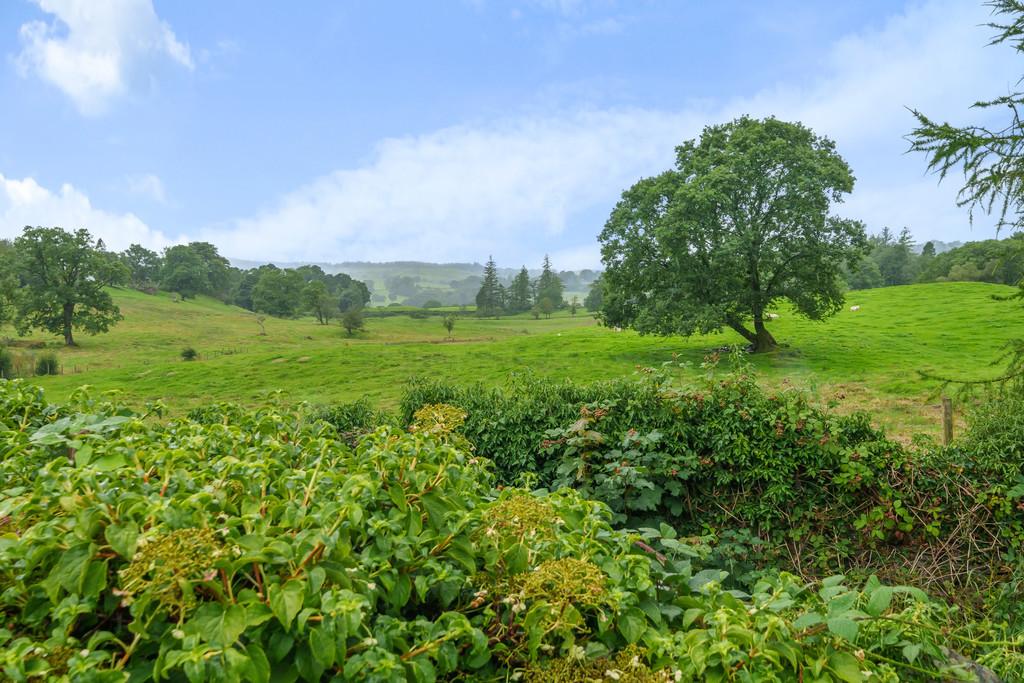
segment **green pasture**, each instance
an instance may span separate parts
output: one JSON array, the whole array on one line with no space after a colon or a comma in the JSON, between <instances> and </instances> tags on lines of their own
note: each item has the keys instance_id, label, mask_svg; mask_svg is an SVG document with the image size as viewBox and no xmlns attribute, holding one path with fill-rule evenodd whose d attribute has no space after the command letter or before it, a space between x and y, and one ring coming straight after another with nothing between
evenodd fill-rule
<instances>
[{"instance_id":1,"label":"green pasture","mask_svg":"<svg viewBox=\"0 0 1024 683\"><path fill-rule=\"evenodd\" d=\"M325 327L310 319L284 320L266 317L264 336L253 313L204 298L175 303L170 297L116 289L114 296L126 319L109 333L93 337L78 334L79 347L65 350L57 339L36 333L28 338L15 338L12 330L3 330L21 367L28 367L44 341L46 352L56 351L64 371L61 376L34 378L52 399L61 400L82 384L101 390L118 389L134 405L161 398L174 412L215 401L260 402L268 392L281 391L290 399L324 403L354 400L365 395L384 406L395 406L406 380L417 374L471 382L500 383L512 372L530 371L550 377L585 381L611 378L667 363L683 363L676 373L701 373L700 362L710 351L742 341L732 332L693 337L648 337L601 327L585 311L571 317L567 311L537 321L527 315L497 319L459 317L450 341L439 317L368 317L366 331L350 338L337 323ZM955 376L981 377L997 372L990 366L1007 340L1024 336L1024 311L1018 303L994 300L993 296L1014 292L1010 287L980 283L935 283L852 292L841 313L825 322L804 321L783 308L770 328L784 347L774 353L750 358L765 383L777 387L794 386L812 390L823 402L838 400L839 410L870 409L879 422L901 433L924 429L937 434L938 406L934 386L918 377L917 369ZM188 345L200 353L198 361L182 362L179 353Z\"/></svg>"}]
</instances>

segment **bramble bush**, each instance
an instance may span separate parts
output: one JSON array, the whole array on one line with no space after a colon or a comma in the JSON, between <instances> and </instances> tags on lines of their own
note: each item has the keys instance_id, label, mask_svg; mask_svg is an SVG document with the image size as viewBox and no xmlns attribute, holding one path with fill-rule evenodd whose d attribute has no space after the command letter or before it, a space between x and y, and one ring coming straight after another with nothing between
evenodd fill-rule
<instances>
[{"instance_id":1,"label":"bramble bush","mask_svg":"<svg viewBox=\"0 0 1024 683\"><path fill-rule=\"evenodd\" d=\"M421 410L410 431L383 426L350 445L309 410L213 408L191 418L160 421L158 404L142 415L80 391L65 408L53 408L24 383L0 381L0 675L10 680L105 681L144 680L235 681L405 680L648 681L828 681L970 680L974 665L952 650L968 653L1003 675L1018 672L1020 641L993 639L991 629L955 630L958 611L910 587L887 586L873 578L854 584L839 575L811 583L785 573L765 573L745 590L727 587L726 571L705 566L710 550L662 524L634 531L614 529L609 508L568 488L553 492L496 486L490 462L467 447L464 409L436 403Z\"/></svg>"},{"instance_id":2,"label":"bramble bush","mask_svg":"<svg viewBox=\"0 0 1024 683\"><path fill-rule=\"evenodd\" d=\"M664 373L648 372L641 380L579 385L519 377L507 389L463 388L423 380L412 384L401 407L405 419L423 402L448 402L468 412L463 432L480 454L494 459L500 481L512 484L524 477L548 489L571 487L610 506L616 523L634 527L667 521L689 535L711 535L731 548L732 562L748 574L758 567L784 567L808 577L846 571L920 585L981 614L996 610L1017 628L1024 628L1024 610L1012 609L1016 588L1024 584L1024 404L1000 399L976 414L971 431L956 445L944 448L925 441L911 448L886 437L865 414L838 415L814 406L800 391L765 392L744 367L722 374L713 370L695 386L673 387Z\"/></svg>"},{"instance_id":3,"label":"bramble bush","mask_svg":"<svg viewBox=\"0 0 1024 683\"><path fill-rule=\"evenodd\" d=\"M550 481L557 463L548 460L540 445L546 431L562 427L577 419L581 405L597 402L614 402L618 410L607 420L609 428L623 432L632 427L657 424L658 420L668 419L669 415L655 415L665 408L657 400L659 389L653 382L638 382L625 379L587 384L550 381L528 372L512 375L506 388L492 388L479 384L466 386L424 378L416 378L407 386L400 405L398 419L401 424L409 424L417 410L428 404L448 404L456 406L468 414L461 431L477 449L495 463L495 472L501 484L515 484L523 472L539 475L542 486Z\"/></svg>"}]
</instances>

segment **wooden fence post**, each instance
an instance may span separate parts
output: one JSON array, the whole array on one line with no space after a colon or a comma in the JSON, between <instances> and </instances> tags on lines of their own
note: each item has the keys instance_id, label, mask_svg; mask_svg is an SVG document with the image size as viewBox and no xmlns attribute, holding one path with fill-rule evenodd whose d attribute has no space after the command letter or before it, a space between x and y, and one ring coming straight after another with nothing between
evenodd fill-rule
<instances>
[{"instance_id":1,"label":"wooden fence post","mask_svg":"<svg viewBox=\"0 0 1024 683\"><path fill-rule=\"evenodd\" d=\"M943 417L943 445L948 445L952 442L953 436L953 412L952 399L948 397L942 397Z\"/></svg>"}]
</instances>

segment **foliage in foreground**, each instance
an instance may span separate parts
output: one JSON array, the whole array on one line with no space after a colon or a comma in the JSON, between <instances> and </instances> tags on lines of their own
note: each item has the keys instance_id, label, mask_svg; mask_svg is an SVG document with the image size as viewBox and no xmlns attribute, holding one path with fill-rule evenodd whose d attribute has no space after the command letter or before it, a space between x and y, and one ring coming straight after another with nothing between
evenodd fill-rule
<instances>
[{"instance_id":1,"label":"foliage in foreground","mask_svg":"<svg viewBox=\"0 0 1024 683\"><path fill-rule=\"evenodd\" d=\"M519 377L506 390L421 381L408 387L401 416L406 423L419 405L447 401L469 414L461 430L480 454L493 458L500 481L510 484L524 479L553 490L568 486L611 506L614 522L634 527L669 522L686 535L714 535L731 556L721 565L739 576L766 566L785 567L807 577L851 572L920 585L982 615L993 611L1024 629L1024 612L1014 607L1014 593L1024 574L1024 403L1004 398L977 413L972 430L956 445L946 448L926 442L912 448L884 436L864 414L839 415L814 407L802 391L765 392L746 370L721 376L713 373L693 386L674 388L660 372L641 380L579 385Z\"/></svg>"},{"instance_id":2,"label":"foliage in foreground","mask_svg":"<svg viewBox=\"0 0 1024 683\"><path fill-rule=\"evenodd\" d=\"M608 508L568 490L553 493L493 489L487 461L470 452L453 430L465 416L449 406L431 406L410 433L382 427L350 449L326 423L279 409L206 411L205 419L159 422L80 396L73 410L50 407L23 383L0 381L0 671L11 680L431 680L444 679L505 680L512 675L529 680L725 680L884 681L970 677L970 665L952 656L943 646L970 647L998 668L1012 665L1013 645L947 632L955 611L913 589L884 586L874 579L854 588L840 576L809 585L788 574L766 575L745 592L723 589L724 571L703 568L707 549L681 541L667 525L637 533L612 529Z\"/></svg>"}]
</instances>

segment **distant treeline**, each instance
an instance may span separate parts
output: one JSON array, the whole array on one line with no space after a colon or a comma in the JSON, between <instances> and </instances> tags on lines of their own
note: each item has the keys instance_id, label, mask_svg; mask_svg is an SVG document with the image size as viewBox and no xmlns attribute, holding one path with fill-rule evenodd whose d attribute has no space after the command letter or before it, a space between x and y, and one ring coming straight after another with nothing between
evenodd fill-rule
<instances>
[{"instance_id":1,"label":"distant treeline","mask_svg":"<svg viewBox=\"0 0 1024 683\"><path fill-rule=\"evenodd\" d=\"M384 306L396 303L415 307L434 308L439 305L450 306L473 305L484 278L484 265L476 262L431 263L415 261L370 262L350 262L337 263L316 263L327 273L343 272L366 283L371 295L371 305ZM599 271L589 269L555 271L567 293L583 295L600 275ZM496 270L500 283L507 289L522 269L498 266ZM234 265L246 270L261 265L256 262L232 259ZM537 267L528 270L530 279L540 277L541 271ZM304 264L276 262L280 268L295 268Z\"/></svg>"},{"instance_id":2,"label":"distant treeline","mask_svg":"<svg viewBox=\"0 0 1024 683\"><path fill-rule=\"evenodd\" d=\"M924 282L949 281L975 281L1011 285L1017 285L1024 276L1024 233L1016 233L1008 238L969 242L938 254L935 242L926 242L919 252L906 228L897 236L886 227L881 233L870 238L871 252L854 268L846 270L845 276L848 286L855 290Z\"/></svg>"},{"instance_id":3,"label":"distant treeline","mask_svg":"<svg viewBox=\"0 0 1024 683\"><path fill-rule=\"evenodd\" d=\"M366 280L371 293L371 301L376 305L399 301L410 306L427 307L469 305L476 303L476 298L488 275L486 264L482 273L463 276L459 278L442 281L424 274L405 273L389 275L381 281ZM598 271L584 269L580 271L552 271L563 284L563 291L585 292L600 275ZM500 268L496 268L493 274L504 289L511 289L518 278L522 277L521 271ZM527 279L534 280L527 270Z\"/></svg>"},{"instance_id":4,"label":"distant treeline","mask_svg":"<svg viewBox=\"0 0 1024 683\"><path fill-rule=\"evenodd\" d=\"M545 255L540 274L535 280L524 265L511 279L501 280L500 271L492 256L486 263L482 280L475 297L476 310L479 315L492 316L530 312L536 319L542 315L549 316L555 310L568 308L574 316L582 303L576 294L566 300L566 278L576 287L589 287L591 292L586 298L588 310L594 302L593 293L600 291L600 275L592 271L582 271L591 275L585 284L575 272L555 272L549 257ZM599 304L591 309L595 311L600 308Z\"/></svg>"},{"instance_id":5,"label":"distant treeline","mask_svg":"<svg viewBox=\"0 0 1024 683\"><path fill-rule=\"evenodd\" d=\"M170 247L161 254L135 244L116 256L127 269L129 282L133 287L145 291L163 290L177 294L184 298L207 295L252 311L280 317L290 317L309 313L324 324L337 314L364 307L371 300L367 285L343 273L327 274L317 265L282 269L269 264L245 270L233 267L209 242L194 242Z\"/></svg>"}]
</instances>

